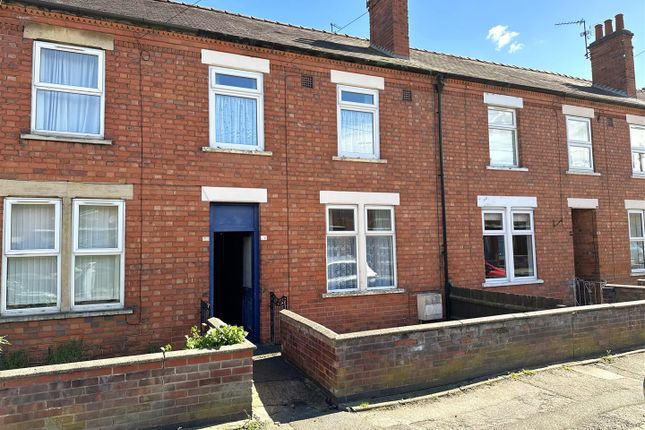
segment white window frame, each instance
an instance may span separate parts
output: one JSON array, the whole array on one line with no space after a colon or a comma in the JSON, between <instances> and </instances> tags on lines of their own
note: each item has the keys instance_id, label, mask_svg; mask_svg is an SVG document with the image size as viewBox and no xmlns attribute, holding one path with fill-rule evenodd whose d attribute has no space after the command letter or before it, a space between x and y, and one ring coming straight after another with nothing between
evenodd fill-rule
<instances>
[{"instance_id":1,"label":"white window frame","mask_svg":"<svg viewBox=\"0 0 645 430\"><path fill-rule=\"evenodd\" d=\"M593 140L591 122L591 118L569 115L565 115L565 130L567 134L568 161L569 171L594 172ZM571 161L571 147L579 147L589 149L590 167L588 168L573 167ZM584 141L574 140L569 137L568 124L570 120L575 121L584 122L586 123L589 137L589 141Z\"/></svg>"},{"instance_id":2,"label":"white window frame","mask_svg":"<svg viewBox=\"0 0 645 430\"><path fill-rule=\"evenodd\" d=\"M245 71L213 66L209 66L209 135L210 147L214 148L231 149L246 151L264 151L264 96L263 73ZM237 144L232 144L224 142L218 142L216 134L216 116L215 99L218 94L220 95L256 99L256 114L257 142L256 146ZM216 73L247 78L257 79L257 89L250 89L216 84Z\"/></svg>"},{"instance_id":3,"label":"white window frame","mask_svg":"<svg viewBox=\"0 0 645 430\"><path fill-rule=\"evenodd\" d=\"M61 202L59 199L39 198L5 198L4 203L4 226L3 230L4 234L2 260L2 280L0 312L4 316L15 315L25 315L42 314L59 312L61 303L61 230L62 226L61 221ZM30 257L33 256L47 256L56 257L57 261L57 301L56 306L50 307L29 308L19 309L7 309L7 259L11 257ZM11 250L11 239L12 233L11 228L12 206L15 204L46 204L54 206L55 220L54 250Z\"/></svg>"},{"instance_id":4,"label":"white window frame","mask_svg":"<svg viewBox=\"0 0 645 430\"><path fill-rule=\"evenodd\" d=\"M326 231L325 246L326 264L325 268L326 284L326 289L328 293L361 292L396 289L398 284L397 269L396 240L395 213L393 206L385 205L376 205L361 203L355 204L329 204L325 205L326 217ZM327 236L350 236L356 238L357 258L357 275L358 277L357 288L347 289L329 289L329 281L327 268L329 263L327 256ZM367 271L367 247L366 240L367 236L392 236L393 246L393 269L394 285L381 287L368 287ZM334 232L330 231L329 215L330 209L352 209L354 212L354 231L350 231ZM381 209L390 210L391 214L391 223L392 229L389 231L375 231L369 232L367 226L367 213L368 209Z\"/></svg>"},{"instance_id":5,"label":"white window frame","mask_svg":"<svg viewBox=\"0 0 645 430\"><path fill-rule=\"evenodd\" d=\"M494 105L488 105L487 110L487 115L490 110L508 112L512 113L513 122L511 126L504 125L492 124L488 121L489 137L489 165L492 167L519 167L519 152L518 147L519 147L517 127L517 123L516 110L512 108L502 107ZM511 164L506 164L493 162L490 149L490 130L492 129L508 131L512 131L513 135L513 144L514 158L515 162Z\"/></svg>"},{"instance_id":6,"label":"white window frame","mask_svg":"<svg viewBox=\"0 0 645 430\"><path fill-rule=\"evenodd\" d=\"M380 140L379 117L379 90L373 89L343 85L337 85L337 148L339 157L373 159L380 159ZM373 150L372 154L358 153L354 152L342 151L342 124L341 111L343 110L372 113L373 121ZM368 104L342 101L342 91L344 91L374 96L374 104Z\"/></svg>"},{"instance_id":7,"label":"white window frame","mask_svg":"<svg viewBox=\"0 0 645 430\"><path fill-rule=\"evenodd\" d=\"M33 48L32 102L31 117L31 130L34 134L58 136L65 136L87 138L104 138L105 114L105 51L98 49L69 45L39 41L34 41ZM39 130L36 128L37 106L37 94L38 90L45 90L95 96L100 96L100 126L98 134L54 131L50 130ZM41 52L43 48L69 52L86 54L98 57L98 74L97 78L98 88L94 89L64 85L47 83L40 82L40 74Z\"/></svg>"},{"instance_id":8,"label":"white window frame","mask_svg":"<svg viewBox=\"0 0 645 430\"><path fill-rule=\"evenodd\" d=\"M630 130L631 152L632 158L630 161L632 164L632 171L634 176L645 176L645 171L640 171L634 170L633 165L633 154L641 154L645 157L645 148L635 148L633 144L634 141L633 136L633 130L641 130L645 133L645 125L629 124Z\"/></svg>"},{"instance_id":9,"label":"white window frame","mask_svg":"<svg viewBox=\"0 0 645 430\"><path fill-rule=\"evenodd\" d=\"M72 227L72 248L70 270L70 300L72 311L89 310L120 309L124 307L125 279L125 252L124 248L125 236L125 206L123 200L91 199L73 199ZM75 268L77 256L95 256L93 255L120 256L119 279L119 303L81 304L77 305L75 302ZM118 219L117 224L118 232L116 248L100 249L79 249L78 244L79 214L80 206L108 206L117 207L118 211Z\"/></svg>"},{"instance_id":10,"label":"white window frame","mask_svg":"<svg viewBox=\"0 0 645 430\"><path fill-rule=\"evenodd\" d=\"M632 210L628 210L628 224L629 244L630 248L629 255L630 268L631 272L637 274L641 274L645 273L645 269L633 269L631 266L631 246L632 242L641 242L645 243L645 210L638 210L634 209ZM641 226L643 233L644 237L632 237L631 226L631 222L630 218L632 214L636 214L640 215L641 221Z\"/></svg>"},{"instance_id":11,"label":"white window frame","mask_svg":"<svg viewBox=\"0 0 645 430\"><path fill-rule=\"evenodd\" d=\"M514 207L509 206L505 207L488 207L482 208L482 216L481 214L483 236L504 236L506 271L506 278L485 278L484 286L494 286L499 285L528 283L538 281L537 262L535 233L534 216L533 208ZM532 252L534 275L525 277L515 276L514 269L513 236L531 236L532 240ZM486 230L485 225L485 213L495 213L502 214L502 230ZM513 214L529 214L531 226L531 230L515 230L513 220Z\"/></svg>"}]
</instances>

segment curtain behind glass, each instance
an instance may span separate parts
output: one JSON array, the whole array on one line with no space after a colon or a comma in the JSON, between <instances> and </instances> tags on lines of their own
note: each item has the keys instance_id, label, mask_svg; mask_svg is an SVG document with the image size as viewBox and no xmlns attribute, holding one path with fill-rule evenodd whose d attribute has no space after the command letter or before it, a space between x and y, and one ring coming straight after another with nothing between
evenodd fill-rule
<instances>
[{"instance_id":1,"label":"curtain behind glass","mask_svg":"<svg viewBox=\"0 0 645 430\"><path fill-rule=\"evenodd\" d=\"M215 110L216 138L216 143L254 146L258 146L257 125L257 99L221 95L217 93Z\"/></svg>"},{"instance_id":2,"label":"curtain behind glass","mask_svg":"<svg viewBox=\"0 0 645 430\"><path fill-rule=\"evenodd\" d=\"M349 289L354 289L358 288L356 240L355 236L331 236L327 238L327 266L328 290Z\"/></svg>"},{"instance_id":3,"label":"curtain behind glass","mask_svg":"<svg viewBox=\"0 0 645 430\"><path fill-rule=\"evenodd\" d=\"M367 236L366 241L366 248L368 287L390 287L394 286L394 263L393 240L393 236Z\"/></svg>"},{"instance_id":4,"label":"curtain behind glass","mask_svg":"<svg viewBox=\"0 0 645 430\"><path fill-rule=\"evenodd\" d=\"M340 153L366 154L374 154L374 134L373 113L354 111L341 109L341 132Z\"/></svg>"},{"instance_id":5,"label":"curtain behind glass","mask_svg":"<svg viewBox=\"0 0 645 430\"><path fill-rule=\"evenodd\" d=\"M53 250L55 247L55 206L51 204L13 204L11 207L11 250L19 250L23 251L34 250Z\"/></svg>"},{"instance_id":6,"label":"curtain behind glass","mask_svg":"<svg viewBox=\"0 0 645 430\"><path fill-rule=\"evenodd\" d=\"M79 207L78 244L78 249L106 249L118 247L118 207L114 206L97 206L83 205Z\"/></svg>"},{"instance_id":7,"label":"curtain behind glass","mask_svg":"<svg viewBox=\"0 0 645 430\"><path fill-rule=\"evenodd\" d=\"M39 82L79 87L98 89L98 74L99 58L95 55L86 54L43 48L40 52L40 71L39 78Z\"/></svg>"},{"instance_id":8,"label":"curtain behind glass","mask_svg":"<svg viewBox=\"0 0 645 430\"><path fill-rule=\"evenodd\" d=\"M120 256L75 256L74 285L74 301L76 305L85 304L115 302L119 302L120 268Z\"/></svg>"},{"instance_id":9,"label":"curtain behind glass","mask_svg":"<svg viewBox=\"0 0 645 430\"><path fill-rule=\"evenodd\" d=\"M41 257L7 257L7 309L13 309L56 306L57 302L57 257L53 256L45 256Z\"/></svg>"}]
</instances>

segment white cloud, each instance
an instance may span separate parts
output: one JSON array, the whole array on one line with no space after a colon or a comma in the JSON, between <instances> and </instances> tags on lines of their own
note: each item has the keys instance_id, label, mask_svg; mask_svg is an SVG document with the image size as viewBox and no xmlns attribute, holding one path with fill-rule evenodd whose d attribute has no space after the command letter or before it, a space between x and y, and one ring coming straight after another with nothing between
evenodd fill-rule
<instances>
[{"instance_id":1,"label":"white cloud","mask_svg":"<svg viewBox=\"0 0 645 430\"><path fill-rule=\"evenodd\" d=\"M508 30L508 26L505 26L500 24L493 27L488 30L487 40L491 40L496 46L496 50L499 51L508 45L509 45L509 53L513 53L521 50L524 46L523 44L513 40L520 34L517 32Z\"/></svg>"}]
</instances>

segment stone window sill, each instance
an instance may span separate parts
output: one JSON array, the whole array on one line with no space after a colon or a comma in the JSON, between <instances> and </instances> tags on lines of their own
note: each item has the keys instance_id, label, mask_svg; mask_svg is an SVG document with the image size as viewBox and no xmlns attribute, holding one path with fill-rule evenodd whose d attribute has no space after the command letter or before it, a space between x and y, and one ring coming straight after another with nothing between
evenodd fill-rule
<instances>
[{"instance_id":1,"label":"stone window sill","mask_svg":"<svg viewBox=\"0 0 645 430\"><path fill-rule=\"evenodd\" d=\"M514 171L520 171L525 172L529 170L528 168L524 167L513 167L493 166L489 166L491 165L485 167L489 170Z\"/></svg>"},{"instance_id":2,"label":"stone window sill","mask_svg":"<svg viewBox=\"0 0 645 430\"><path fill-rule=\"evenodd\" d=\"M375 159L363 158L349 157L337 156L333 156L331 160L338 161L360 162L364 163L385 164L387 164L387 160L383 159Z\"/></svg>"},{"instance_id":3,"label":"stone window sill","mask_svg":"<svg viewBox=\"0 0 645 430\"><path fill-rule=\"evenodd\" d=\"M632 178L639 179L645 179L645 174L638 174L634 173L632 176Z\"/></svg>"},{"instance_id":4,"label":"stone window sill","mask_svg":"<svg viewBox=\"0 0 645 430\"><path fill-rule=\"evenodd\" d=\"M114 310L92 311L79 311L67 312L17 315L4 316L0 317L0 324L7 323L34 321L57 320L79 318L109 316L126 315L133 314L133 309L112 309Z\"/></svg>"},{"instance_id":5,"label":"stone window sill","mask_svg":"<svg viewBox=\"0 0 645 430\"><path fill-rule=\"evenodd\" d=\"M570 175L574 175L593 176L601 176L601 174L596 172L590 171L574 171L569 170L565 173L567 174Z\"/></svg>"},{"instance_id":6,"label":"stone window sill","mask_svg":"<svg viewBox=\"0 0 645 430\"><path fill-rule=\"evenodd\" d=\"M535 279L537 280L517 281L510 282L490 283L485 283L487 282L482 283L482 287L487 288L501 287L514 286L526 285L539 284L544 284L544 281L540 279Z\"/></svg>"},{"instance_id":7,"label":"stone window sill","mask_svg":"<svg viewBox=\"0 0 645 430\"><path fill-rule=\"evenodd\" d=\"M345 297L362 296L378 295L393 294L397 294L404 293L406 290L399 288L389 288L387 289L382 289L361 290L353 291L329 292L322 295L323 298Z\"/></svg>"},{"instance_id":8,"label":"stone window sill","mask_svg":"<svg viewBox=\"0 0 645 430\"><path fill-rule=\"evenodd\" d=\"M645 271L632 271L630 275L632 277L641 277L645 278Z\"/></svg>"},{"instance_id":9,"label":"stone window sill","mask_svg":"<svg viewBox=\"0 0 645 430\"><path fill-rule=\"evenodd\" d=\"M76 143L86 144L103 145L111 145L113 140L109 140L98 138L90 138L78 137L58 136L48 135L34 134L21 134L20 137L21 140L28 140L51 141L57 142Z\"/></svg>"},{"instance_id":10,"label":"stone window sill","mask_svg":"<svg viewBox=\"0 0 645 430\"><path fill-rule=\"evenodd\" d=\"M262 156L266 156L270 157L274 154L270 151L246 150L234 149L228 148L206 147L202 147L203 152L225 153L234 154L249 155Z\"/></svg>"}]
</instances>

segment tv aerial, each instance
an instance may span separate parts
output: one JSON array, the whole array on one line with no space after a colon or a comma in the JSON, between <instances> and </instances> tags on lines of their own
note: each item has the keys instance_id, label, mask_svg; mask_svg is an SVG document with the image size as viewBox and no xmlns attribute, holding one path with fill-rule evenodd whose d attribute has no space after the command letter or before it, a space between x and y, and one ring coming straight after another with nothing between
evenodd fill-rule
<instances>
[{"instance_id":1,"label":"tv aerial","mask_svg":"<svg viewBox=\"0 0 645 430\"><path fill-rule=\"evenodd\" d=\"M581 37L584 37L585 47L585 58L589 59L588 39L591 33L587 28L585 19L584 18L577 21L566 22L556 23L555 26L574 25L580 25L583 27L583 31L580 34Z\"/></svg>"}]
</instances>

